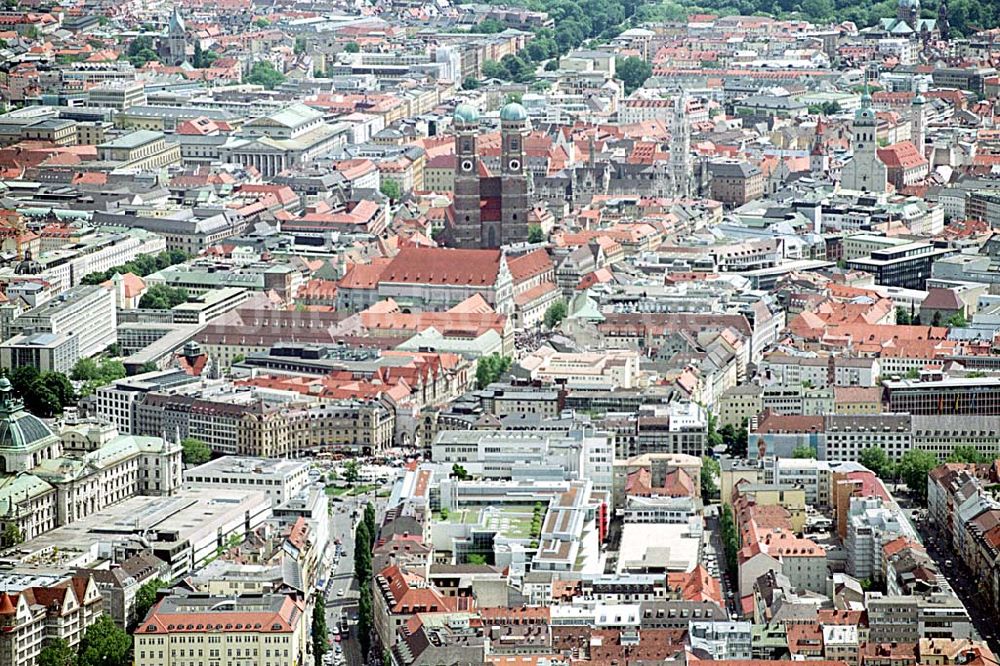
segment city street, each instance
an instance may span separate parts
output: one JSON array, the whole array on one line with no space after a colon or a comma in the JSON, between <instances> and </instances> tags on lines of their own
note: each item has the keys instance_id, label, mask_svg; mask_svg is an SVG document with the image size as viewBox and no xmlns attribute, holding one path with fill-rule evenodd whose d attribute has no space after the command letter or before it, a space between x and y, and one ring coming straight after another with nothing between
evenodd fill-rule
<instances>
[{"instance_id":1,"label":"city street","mask_svg":"<svg viewBox=\"0 0 1000 666\"><path fill-rule=\"evenodd\" d=\"M920 521L917 526L927 551L949 583L957 596L967 609L975 629L974 639L985 639L994 654L1000 647L1000 643L997 639L998 631L995 618L988 606L988 599L984 595L985 591L977 582L972 574L959 560L942 534L929 528L926 522Z\"/></svg>"},{"instance_id":2,"label":"city street","mask_svg":"<svg viewBox=\"0 0 1000 666\"><path fill-rule=\"evenodd\" d=\"M709 534L708 543L710 550L706 550L703 560L704 564L720 582L722 597L726 604L727 613L731 616L740 614L738 606L739 601L736 590L732 587L737 581L730 581L727 571L725 553L721 538L718 515L720 505L708 505L706 509L706 530Z\"/></svg>"},{"instance_id":3,"label":"city street","mask_svg":"<svg viewBox=\"0 0 1000 666\"><path fill-rule=\"evenodd\" d=\"M349 666L360 666L364 664L357 639L355 619L358 608L359 588L353 572L354 552L355 510L359 519L367 501L375 501L377 514L381 516L384 510L384 500L377 500L370 494L365 496L347 497L341 502L331 501L330 508L331 515L330 526L331 548L334 548L332 540L341 539L341 556L328 582L326 594L327 624L331 633L332 649L336 651L336 646L340 645L343 652L344 662ZM351 634L349 638L343 639L338 643L333 640L333 632L338 631L341 616L348 617ZM343 595L339 594L343 589Z\"/></svg>"}]
</instances>

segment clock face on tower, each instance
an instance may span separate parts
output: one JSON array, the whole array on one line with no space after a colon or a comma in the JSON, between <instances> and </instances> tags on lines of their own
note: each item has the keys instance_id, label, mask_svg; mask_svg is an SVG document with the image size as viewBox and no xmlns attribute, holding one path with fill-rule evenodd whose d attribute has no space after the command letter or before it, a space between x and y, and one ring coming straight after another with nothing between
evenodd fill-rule
<instances>
[{"instance_id":1,"label":"clock face on tower","mask_svg":"<svg viewBox=\"0 0 1000 666\"><path fill-rule=\"evenodd\" d=\"M519 160L515 159L511 159L508 164L509 171L516 171L520 170L521 164Z\"/></svg>"},{"instance_id":2,"label":"clock face on tower","mask_svg":"<svg viewBox=\"0 0 1000 666\"><path fill-rule=\"evenodd\" d=\"M464 160L461 165L462 170L467 172L471 172L473 168L473 162L470 160Z\"/></svg>"}]
</instances>

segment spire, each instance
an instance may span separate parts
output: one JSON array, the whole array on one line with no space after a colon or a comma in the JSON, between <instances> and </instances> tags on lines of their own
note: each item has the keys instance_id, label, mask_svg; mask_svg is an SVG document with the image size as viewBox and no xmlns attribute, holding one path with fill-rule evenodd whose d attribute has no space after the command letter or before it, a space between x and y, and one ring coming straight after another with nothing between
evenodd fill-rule
<instances>
[{"instance_id":1,"label":"spire","mask_svg":"<svg viewBox=\"0 0 1000 666\"><path fill-rule=\"evenodd\" d=\"M0 616L5 616L14 614L16 610L10 596L7 592L2 592L0 595Z\"/></svg>"},{"instance_id":2,"label":"spire","mask_svg":"<svg viewBox=\"0 0 1000 666\"><path fill-rule=\"evenodd\" d=\"M168 27L168 32L170 35L179 36L186 34L186 26L177 5L174 5Z\"/></svg>"},{"instance_id":3,"label":"spire","mask_svg":"<svg viewBox=\"0 0 1000 666\"><path fill-rule=\"evenodd\" d=\"M823 140L825 128L822 117L820 117L817 121L812 150L812 155L822 155Z\"/></svg>"},{"instance_id":4,"label":"spire","mask_svg":"<svg viewBox=\"0 0 1000 666\"><path fill-rule=\"evenodd\" d=\"M866 109L871 107L872 103L872 99L869 88L869 84L867 76L867 73L865 73L864 87L863 94L861 100L861 105L862 109Z\"/></svg>"}]
</instances>

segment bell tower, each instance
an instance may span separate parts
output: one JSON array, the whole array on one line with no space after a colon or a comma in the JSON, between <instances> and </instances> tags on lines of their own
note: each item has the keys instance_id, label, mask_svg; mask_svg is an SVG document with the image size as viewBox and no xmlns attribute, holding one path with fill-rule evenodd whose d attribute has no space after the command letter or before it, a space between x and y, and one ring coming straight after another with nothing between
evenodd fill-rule
<instances>
[{"instance_id":1,"label":"bell tower","mask_svg":"<svg viewBox=\"0 0 1000 666\"><path fill-rule=\"evenodd\" d=\"M502 146L501 165L501 216L500 229L495 231L492 226L483 228L483 246L492 248L526 241L528 237L528 215L529 211L528 184L524 154L524 142L530 130L530 123L526 109L520 103L509 103L502 108L500 113Z\"/></svg>"},{"instance_id":2,"label":"bell tower","mask_svg":"<svg viewBox=\"0 0 1000 666\"><path fill-rule=\"evenodd\" d=\"M456 157L454 177L454 218L451 233L451 245L462 248L475 248L479 246L481 227L479 154L477 144L477 135L479 131L479 114L475 108L467 104L459 104L455 110L453 118L455 129L455 149Z\"/></svg>"}]
</instances>

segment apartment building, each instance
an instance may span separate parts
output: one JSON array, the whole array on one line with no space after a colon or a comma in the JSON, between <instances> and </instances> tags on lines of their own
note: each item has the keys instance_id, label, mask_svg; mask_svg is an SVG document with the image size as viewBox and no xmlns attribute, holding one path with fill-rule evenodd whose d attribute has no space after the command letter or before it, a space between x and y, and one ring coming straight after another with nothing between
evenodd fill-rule
<instances>
[{"instance_id":1,"label":"apartment building","mask_svg":"<svg viewBox=\"0 0 1000 666\"><path fill-rule=\"evenodd\" d=\"M880 497L851 497L847 517L848 521L846 538L844 543L847 554L847 573L859 580L867 579L879 582L883 577L882 565L884 545L902 536L912 538L916 536L909 524L897 511L885 505Z\"/></svg>"},{"instance_id":2,"label":"apartment building","mask_svg":"<svg viewBox=\"0 0 1000 666\"><path fill-rule=\"evenodd\" d=\"M961 601L950 593L934 593L916 596L891 596L869 592L866 598L869 623L869 640L874 643L912 643L922 639L955 639L970 638L972 631L972 625L968 614Z\"/></svg>"},{"instance_id":3,"label":"apartment building","mask_svg":"<svg viewBox=\"0 0 1000 666\"><path fill-rule=\"evenodd\" d=\"M159 600L140 623L134 636L134 657L136 666L194 666L208 663L230 666L252 662L264 666L302 666L311 662L308 652L310 618L304 600L296 594L252 594L224 598L176 589L169 595Z\"/></svg>"},{"instance_id":4,"label":"apartment building","mask_svg":"<svg viewBox=\"0 0 1000 666\"><path fill-rule=\"evenodd\" d=\"M28 586L18 589L9 586L9 581L4 581L5 592L0 593L0 663L27 666L38 663L38 657L47 642L62 638L72 649L78 645L87 628L98 620L102 613L103 599L93 579L85 576L74 576L50 586Z\"/></svg>"},{"instance_id":5,"label":"apartment building","mask_svg":"<svg viewBox=\"0 0 1000 666\"><path fill-rule=\"evenodd\" d=\"M318 450L346 449L358 451L378 451L390 446L394 438L395 410L383 400L318 400L306 397L295 403L273 401L252 390L235 390L231 387L225 390L166 393L151 392L131 405L135 433L179 432L182 437L193 437L204 441L216 452L229 455L272 457Z\"/></svg>"}]
</instances>

